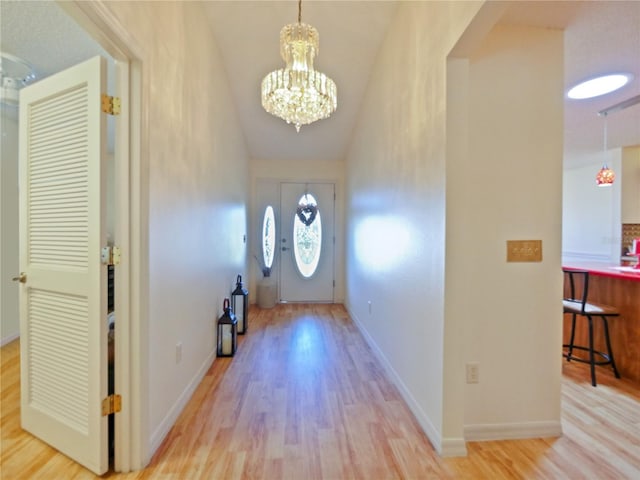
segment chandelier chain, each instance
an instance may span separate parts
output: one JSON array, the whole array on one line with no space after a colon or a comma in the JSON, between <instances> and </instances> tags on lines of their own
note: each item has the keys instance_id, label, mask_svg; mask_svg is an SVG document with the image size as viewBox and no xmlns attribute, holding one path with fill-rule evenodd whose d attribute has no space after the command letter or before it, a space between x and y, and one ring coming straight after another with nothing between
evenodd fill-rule
<instances>
[{"instance_id":1,"label":"chandelier chain","mask_svg":"<svg viewBox=\"0 0 640 480\"><path fill-rule=\"evenodd\" d=\"M301 23L301 8L302 0L298 0L298 23Z\"/></svg>"}]
</instances>

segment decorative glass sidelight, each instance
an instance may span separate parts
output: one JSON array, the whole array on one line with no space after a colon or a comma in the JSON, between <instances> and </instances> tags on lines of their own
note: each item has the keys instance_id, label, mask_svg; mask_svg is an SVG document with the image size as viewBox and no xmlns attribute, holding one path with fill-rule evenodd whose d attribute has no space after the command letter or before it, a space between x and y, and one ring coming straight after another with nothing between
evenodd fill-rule
<instances>
[{"instance_id":1,"label":"decorative glass sidelight","mask_svg":"<svg viewBox=\"0 0 640 480\"><path fill-rule=\"evenodd\" d=\"M300 199L294 218L293 233L293 244L294 256L297 268L301 275L306 278L311 278L316 271L320 259L322 239L322 228L320 211L314 196L306 192Z\"/></svg>"},{"instance_id":2,"label":"decorative glass sidelight","mask_svg":"<svg viewBox=\"0 0 640 480\"><path fill-rule=\"evenodd\" d=\"M275 244L276 239L275 234L275 220L274 211L271 205L266 207L263 220L262 241L262 250L265 269L263 272L270 272L274 260Z\"/></svg>"}]
</instances>

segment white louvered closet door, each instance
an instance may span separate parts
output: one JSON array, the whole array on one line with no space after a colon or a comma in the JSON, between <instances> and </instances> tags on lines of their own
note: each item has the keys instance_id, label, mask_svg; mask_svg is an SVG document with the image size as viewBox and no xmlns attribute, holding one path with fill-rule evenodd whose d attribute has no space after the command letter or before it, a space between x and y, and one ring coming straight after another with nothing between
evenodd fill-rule
<instances>
[{"instance_id":1,"label":"white louvered closet door","mask_svg":"<svg viewBox=\"0 0 640 480\"><path fill-rule=\"evenodd\" d=\"M101 401L107 394L107 346L106 267L100 263L101 246L106 245L105 220L106 203L103 146L105 119L101 112L100 97L106 82L105 59L97 57L24 88L20 95L20 270L27 276L20 290L21 380L21 413L22 427L97 474L105 473L108 468L108 438L107 417L101 416Z\"/></svg>"}]
</instances>

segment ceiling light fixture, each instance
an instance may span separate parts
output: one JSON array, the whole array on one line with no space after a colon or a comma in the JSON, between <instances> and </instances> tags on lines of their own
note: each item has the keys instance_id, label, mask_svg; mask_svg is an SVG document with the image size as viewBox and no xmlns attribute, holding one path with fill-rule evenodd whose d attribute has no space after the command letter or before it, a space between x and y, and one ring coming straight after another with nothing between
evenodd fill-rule
<instances>
[{"instance_id":1,"label":"ceiling light fixture","mask_svg":"<svg viewBox=\"0 0 640 480\"><path fill-rule=\"evenodd\" d=\"M301 0L298 0L298 22L284 26L280 33L280 50L281 56L286 63L286 67L272 72L265 76L262 82L261 91L262 106L268 112L290 123L294 124L298 133L301 126L329 117L337 109L337 89L334 81L321 72L314 70L313 61L319 50L319 35L317 30L310 25L301 22Z\"/></svg>"},{"instance_id":2,"label":"ceiling light fixture","mask_svg":"<svg viewBox=\"0 0 640 480\"><path fill-rule=\"evenodd\" d=\"M599 187L603 187L610 186L614 183L615 177L614 171L609 168L606 161L607 155L607 114L605 113L603 114L604 118L604 141L603 158L604 162L602 167L596 176L596 182Z\"/></svg>"},{"instance_id":3,"label":"ceiling light fixture","mask_svg":"<svg viewBox=\"0 0 640 480\"><path fill-rule=\"evenodd\" d=\"M608 186L612 185L615 179L615 173L606 165L607 147L607 118L608 114L617 112L636 105L640 104L640 95L636 95L621 102L617 103L598 112L598 115L604 117L604 152L603 154L604 162L603 166L596 176L596 181L598 186Z\"/></svg>"},{"instance_id":4,"label":"ceiling light fixture","mask_svg":"<svg viewBox=\"0 0 640 480\"><path fill-rule=\"evenodd\" d=\"M633 79L633 75L629 73L618 73L598 77L582 82L573 87L568 91L567 96L572 99L586 99L595 97L610 93L623 87Z\"/></svg>"},{"instance_id":5,"label":"ceiling light fixture","mask_svg":"<svg viewBox=\"0 0 640 480\"><path fill-rule=\"evenodd\" d=\"M20 58L6 53L0 53L0 103L17 108L19 101L19 90L24 86L34 81L36 77L33 67Z\"/></svg>"}]
</instances>

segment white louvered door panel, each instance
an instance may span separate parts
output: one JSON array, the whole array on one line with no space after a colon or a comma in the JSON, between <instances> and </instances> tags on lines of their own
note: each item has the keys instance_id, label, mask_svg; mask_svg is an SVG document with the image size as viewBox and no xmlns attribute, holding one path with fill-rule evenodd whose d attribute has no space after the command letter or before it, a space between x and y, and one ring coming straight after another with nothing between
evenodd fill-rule
<instances>
[{"instance_id":1,"label":"white louvered door panel","mask_svg":"<svg viewBox=\"0 0 640 480\"><path fill-rule=\"evenodd\" d=\"M20 296L21 374L21 422L25 429L99 475L108 470L108 440L107 417L101 416L101 401L107 394L106 267L101 264L100 255L101 246L106 245L105 214L106 205L104 164L103 160L105 120L101 110L101 95L105 82L105 61L98 56L90 60L27 87L20 91L20 270L26 274L26 283L21 284Z\"/></svg>"}]
</instances>

